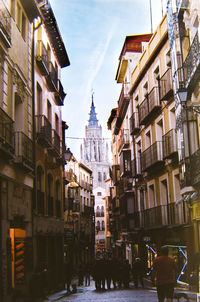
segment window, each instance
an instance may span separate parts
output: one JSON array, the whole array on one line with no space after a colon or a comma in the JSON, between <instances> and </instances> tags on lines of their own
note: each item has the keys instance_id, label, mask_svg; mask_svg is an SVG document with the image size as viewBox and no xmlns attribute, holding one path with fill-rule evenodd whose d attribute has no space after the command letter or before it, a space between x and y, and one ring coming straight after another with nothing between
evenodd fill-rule
<instances>
[{"instance_id":1,"label":"window","mask_svg":"<svg viewBox=\"0 0 200 302\"><path fill-rule=\"evenodd\" d=\"M145 98L148 94L148 82L145 82L144 86L143 87L143 97Z\"/></svg>"},{"instance_id":2,"label":"window","mask_svg":"<svg viewBox=\"0 0 200 302\"><path fill-rule=\"evenodd\" d=\"M145 137L145 149L146 149L151 146L151 134L150 130L146 132Z\"/></svg>"},{"instance_id":3,"label":"window","mask_svg":"<svg viewBox=\"0 0 200 302\"><path fill-rule=\"evenodd\" d=\"M161 199L160 203L163 205L167 205L169 203L168 192L168 188L167 179L165 179L161 181L160 184L160 195L161 193L160 199Z\"/></svg>"},{"instance_id":4,"label":"window","mask_svg":"<svg viewBox=\"0 0 200 302\"><path fill-rule=\"evenodd\" d=\"M171 66L171 61L170 50L169 50L166 55L166 66L170 68Z\"/></svg>"},{"instance_id":5,"label":"window","mask_svg":"<svg viewBox=\"0 0 200 302\"><path fill-rule=\"evenodd\" d=\"M101 196L103 194L101 192L97 192L97 196Z\"/></svg>"},{"instance_id":6,"label":"window","mask_svg":"<svg viewBox=\"0 0 200 302\"><path fill-rule=\"evenodd\" d=\"M102 181L102 177L101 172L98 172L98 181L101 182Z\"/></svg>"},{"instance_id":7,"label":"window","mask_svg":"<svg viewBox=\"0 0 200 302\"><path fill-rule=\"evenodd\" d=\"M159 66L157 66L154 71L153 74L154 85L157 86L158 85L158 81L160 78L160 71Z\"/></svg>"},{"instance_id":8,"label":"window","mask_svg":"<svg viewBox=\"0 0 200 302\"><path fill-rule=\"evenodd\" d=\"M19 4L17 4L17 21L16 19L18 29L21 30L21 6L20 8Z\"/></svg>"},{"instance_id":9,"label":"window","mask_svg":"<svg viewBox=\"0 0 200 302\"><path fill-rule=\"evenodd\" d=\"M105 175L103 177L104 181L105 181L107 177L106 178L106 173L104 171L103 175Z\"/></svg>"},{"instance_id":10,"label":"window","mask_svg":"<svg viewBox=\"0 0 200 302\"><path fill-rule=\"evenodd\" d=\"M97 206L96 211L96 216L99 217L100 217L100 208L101 207Z\"/></svg>"},{"instance_id":11,"label":"window","mask_svg":"<svg viewBox=\"0 0 200 302\"><path fill-rule=\"evenodd\" d=\"M100 221L97 221L97 223L96 228L98 232L100 229Z\"/></svg>"},{"instance_id":12,"label":"window","mask_svg":"<svg viewBox=\"0 0 200 302\"><path fill-rule=\"evenodd\" d=\"M22 14L22 22L21 31L23 39L26 40L26 18L23 12Z\"/></svg>"},{"instance_id":13,"label":"window","mask_svg":"<svg viewBox=\"0 0 200 302\"><path fill-rule=\"evenodd\" d=\"M150 184L152 185L149 185L149 207L152 208L156 206L155 195L154 184Z\"/></svg>"},{"instance_id":14,"label":"window","mask_svg":"<svg viewBox=\"0 0 200 302\"><path fill-rule=\"evenodd\" d=\"M106 222L102 221L102 231L106 230L105 229L105 223Z\"/></svg>"},{"instance_id":15,"label":"window","mask_svg":"<svg viewBox=\"0 0 200 302\"><path fill-rule=\"evenodd\" d=\"M51 105L48 99L47 101L47 117L50 123L52 122L52 112Z\"/></svg>"},{"instance_id":16,"label":"window","mask_svg":"<svg viewBox=\"0 0 200 302\"><path fill-rule=\"evenodd\" d=\"M163 132L163 120L161 119L160 118L159 122L156 123L156 141L162 141L162 137L164 133Z\"/></svg>"},{"instance_id":17,"label":"window","mask_svg":"<svg viewBox=\"0 0 200 302\"><path fill-rule=\"evenodd\" d=\"M39 84L37 82L37 114L40 115L42 114L42 90Z\"/></svg>"},{"instance_id":18,"label":"window","mask_svg":"<svg viewBox=\"0 0 200 302\"><path fill-rule=\"evenodd\" d=\"M55 114L55 129L58 134L59 132L59 120L57 114Z\"/></svg>"},{"instance_id":19,"label":"window","mask_svg":"<svg viewBox=\"0 0 200 302\"><path fill-rule=\"evenodd\" d=\"M104 206L101 206L101 215L103 218L104 214Z\"/></svg>"},{"instance_id":20,"label":"window","mask_svg":"<svg viewBox=\"0 0 200 302\"><path fill-rule=\"evenodd\" d=\"M174 177L174 200L177 201L180 199L181 199L180 188L180 179L179 174L175 174Z\"/></svg>"}]
</instances>

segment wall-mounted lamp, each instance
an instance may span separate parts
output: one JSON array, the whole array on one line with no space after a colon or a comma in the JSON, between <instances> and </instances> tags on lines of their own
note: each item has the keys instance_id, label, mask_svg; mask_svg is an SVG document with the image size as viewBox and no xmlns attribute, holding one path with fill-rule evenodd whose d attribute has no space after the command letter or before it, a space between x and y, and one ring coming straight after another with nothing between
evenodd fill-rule
<instances>
[{"instance_id":1,"label":"wall-mounted lamp","mask_svg":"<svg viewBox=\"0 0 200 302\"><path fill-rule=\"evenodd\" d=\"M73 154L70 150L70 148L66 148L68 149L64 152L64 157L66 161L70 161L72 156L73 156Z\"/></svg>"},{"instance_id":2,"label":"wall-mounted lamp","mask_svg":"<svg viewBox=\"0 0 200 302\"><path fill-rule=\"evenodd\" d=\"M188 94L188 93L187 89L183 88L180 88L177 92L179 100L180 100L181 105L186 105Z\"/></svg>"}]
</instances>

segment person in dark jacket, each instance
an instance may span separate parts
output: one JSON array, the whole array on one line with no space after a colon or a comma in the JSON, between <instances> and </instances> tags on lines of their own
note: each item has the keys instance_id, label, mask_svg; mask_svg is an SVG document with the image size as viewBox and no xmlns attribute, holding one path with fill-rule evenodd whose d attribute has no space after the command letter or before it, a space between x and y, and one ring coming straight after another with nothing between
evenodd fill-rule
<instances>
[{"instance_id":1,"label":"person in dark jacket","mask_svg":"<svg viewBox=\"0 0 200 302\"><path fill-rule=\"evenodd\" d=\"M93 273L92 273L94 281L95 281L95 286L96 290L100 290L101 288L101 281L100 270L100 266L101 264L99 259L96 259L96 260L93 267Z\"/></svg>"},{"instance_id":2,"label":"person in dark jacket","mask_svg":"<svg viewBox=\"0 0 200 302\"><path fill-rule=\"evenodd\" d=\"M136 288L138 288L138 284L140 280L140 282L141 286L144 287L143 279L144 275L144 265L143 261L139 258L136 258L132 266L132 271L133 279L135 287Z\"/></svg>"},{"instance_id":3,"label":"person in dark jacket","mask_svg":"<svg viewBox=\"0 0 200 302\"><path fill-rule=\"evenodd\" d=\"M109 290L111 287L112 269L112 261L109 257L106 261L105 259L105 274L107 289Z\"/></svg>"},{"instance_id":4,"label":"person in dark jacket","mask_svg":"<svg viewBox=\"0 0 200 302\"><path fill-rule=\"evenodd\" d=\"M71 290L71 284L74 272L72 261L68 261L68 262L64 264L64 271L65 277L65 281L67 285L67 292L70 292Z\"/></svg>"},{"instance_id":5,"label":"person in dark jacket","mask_svg":"<svg viewBox=\"0 0 200 302\"><path fill-rule=\"evenodd\" d=\"M124 260L123 264L122 265L122 276L123 284L124 288L129 288L130 276L131 268L128 260Z\"/></svg>"}]
</instances>

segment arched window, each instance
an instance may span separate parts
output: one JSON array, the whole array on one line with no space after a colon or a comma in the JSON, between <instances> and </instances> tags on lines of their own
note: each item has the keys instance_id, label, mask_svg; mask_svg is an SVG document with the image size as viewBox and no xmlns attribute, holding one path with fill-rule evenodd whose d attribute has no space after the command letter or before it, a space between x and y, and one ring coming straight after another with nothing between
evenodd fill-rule
<instances>
[{"instance_id":1,"label":"arched window","mask_svg":"<svg viewBox=\"0 0 200 302\"><path fill-rule=\"evenodd\" d=\"M48 214L49 216L53 216L53 176L50 174L48 174L47 179L47 198L48 210Z\"/></svg>"},{"instance_id":2,"label":"arched window","mask_svg":"<svg viewBox=\"0 0 200 302\"><path fill-rule=\"evenodd\" d=\"M45 210L44 207L44 172L41 166L38 166L37 168L36 177L37 195L37 201L36 203L34 199L33 206L34 207L32 208L37 209L37 213L41 215L44 215ZM36 205L37 203L37 207Z\"/></svg>"},{"instance_id":3,"label":"arched window","mask_svg":"<svg viewBox=\"0 0 200 302\"><path fill-rule=\"evenodd\" d=\"M103 232L105 229L105 223L106 222L102 221L102 228L101 228Z\"/></svg>"},{"instance_id":4,"label":"arched window","mask_svg":"<svg viewBox=\"0 0 200 302\"><path fill-rule=\"evenodd\" d=\"M101 215L103 218L104 214L104 206L101 206Z\"/></svg>"},{"instance_id":5,"label":"arched window","mask_svg":"<svg viewBox=\"0 0 200 302\"><path fill-rule=\"evenodd\" d=\"M96 230L99 231L100 229L100 221L97 221Z\"/></svg>"},{"instance_id":6,"label":"arched window","mask_svg":"<svg viewBox=\"0 0 200 302\"><path fill-rule=\"evenodd\" d=\"M100 208L101 207L97 206L96 211L96 216L99 217L100 215Z\"/></svg>"}]
</instances>

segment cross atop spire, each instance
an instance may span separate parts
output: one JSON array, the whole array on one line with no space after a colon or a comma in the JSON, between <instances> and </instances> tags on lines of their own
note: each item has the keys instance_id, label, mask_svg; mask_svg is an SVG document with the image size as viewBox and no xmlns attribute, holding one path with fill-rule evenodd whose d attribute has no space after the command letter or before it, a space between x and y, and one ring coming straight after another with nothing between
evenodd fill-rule
<instances>
[{"instance_id":1,"label":"cross atop spire","mask_svg":"<svg viewBox=\"0 0 200 302\"><path fill-rule=\"evenodd\" d=\"M94 103L93 96L94 96L94 92L92 92L92 100L91 107L89 115L90 115L89 120L89 126L98 126L98 121L96 115Z\"/></svg>"}]
</instances>

